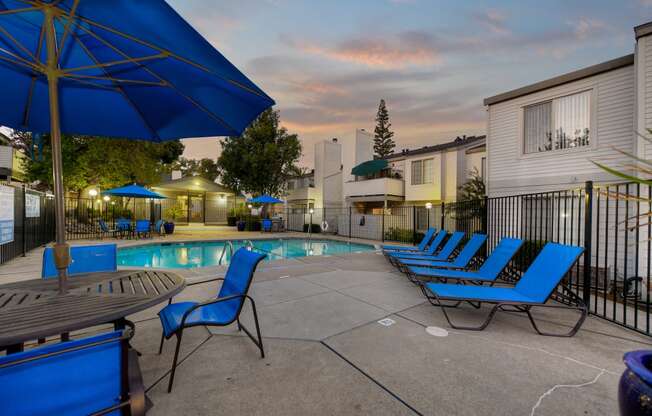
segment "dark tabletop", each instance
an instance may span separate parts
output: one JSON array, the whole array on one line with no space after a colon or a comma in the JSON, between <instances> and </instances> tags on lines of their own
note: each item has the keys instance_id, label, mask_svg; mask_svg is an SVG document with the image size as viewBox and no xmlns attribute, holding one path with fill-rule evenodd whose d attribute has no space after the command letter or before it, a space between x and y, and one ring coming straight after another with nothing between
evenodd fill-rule
<instances>
[{"instance_id":1,"label":"dark tabletop","mask_svg":"<svg viewBox=\"0 0 652 416\"><path fill-rule=\"evenodd\" d=\"M37 279L0 285L0 347L19 344L28 341L69 332L101 324L117 321L127 316L158 304L178 294L185 286L185 280L174 273L158 271L145 271L138 270L80 275L68 278L68 292L64 295L59 295L57 279Z\"/></svg>"}]
</instances>

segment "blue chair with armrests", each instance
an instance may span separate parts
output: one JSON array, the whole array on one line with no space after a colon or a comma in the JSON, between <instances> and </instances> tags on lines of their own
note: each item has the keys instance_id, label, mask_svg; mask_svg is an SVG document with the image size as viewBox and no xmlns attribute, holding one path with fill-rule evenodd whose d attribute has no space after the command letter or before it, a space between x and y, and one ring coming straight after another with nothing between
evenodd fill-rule
<instances>
[{"instance_id":1,"label":"blue chair with armrests","mask_svg":"<svg viewBox=\"0 0 652 416\"><path fill-rule=\"evenodd\" d=\"M262 340L255 303L248 293L257 265L267 256L242 247L236 251L231 260L225 277L212 280L224 280L216 298L203 302L188 302L170 303L158 313L163 330L159 348L159 355L162 351L164 341L174 336L178 337L168 387L170 393L172 389L181 341L184 329L196 326L226 326L236 322L239 330L243 330L259 349L262 358L264 358L264 352ZM247 298L251 303L256 332L256 338L240 321L240 314Z\"/></svg>"}]
</instances>

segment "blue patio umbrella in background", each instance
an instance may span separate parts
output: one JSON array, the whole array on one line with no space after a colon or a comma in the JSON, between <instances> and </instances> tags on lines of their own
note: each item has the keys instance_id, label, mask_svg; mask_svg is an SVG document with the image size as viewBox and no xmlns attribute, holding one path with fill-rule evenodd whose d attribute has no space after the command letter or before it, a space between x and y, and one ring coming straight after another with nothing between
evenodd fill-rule
<instances>
[{"instance_id":1,"label":"blue patio umbrella in background","mask_svg":"<svg viewBox=\"0 0 652 416\"><path fill-rule=\"evenodd\" d=\"M165 199L166 197L145 188L136 184L130 185L112 189L102 192L103 195L108 195L113 196L133 198L142 198L161 199Z\"/></svg>"},{"instance_id":2,"label":"blue patio umbrella in background","mask_svg":"<svg viewBox=\"0 0 652 416\"><path fill-rule=\"evenodd\" d=\"M51 134L56 222L55 262L59 271L60 292L65 292L66 268L69 263L69 249L65 241L65 220L61 154L61 133L116 137L160 142L180 138L238 135L263 111L275 102L217 51L163 0L0 0L0 77L3 87L0 103L0 124L19 130Z\"/></svg>"},{"instance_id":3,"label":"blue patio umbrella in background","mask_svg":"<svg viewBox=\"0 0 652 416\"><path fill-rule=\"evenodd\" d=\"M280 203L284 203L284 201L273 197L268 195L262 195L257 197L246 200L250 203L271 204Z\"/></svg>"}]
</instances>

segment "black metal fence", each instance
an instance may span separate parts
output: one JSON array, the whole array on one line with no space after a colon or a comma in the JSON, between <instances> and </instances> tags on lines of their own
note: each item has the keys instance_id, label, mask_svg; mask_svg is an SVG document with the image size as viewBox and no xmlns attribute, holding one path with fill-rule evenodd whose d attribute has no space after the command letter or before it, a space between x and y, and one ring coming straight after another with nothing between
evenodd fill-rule
<instances>
[{"instance_id":1,"label":"black metal fence","mask_svg":"<svg viewBox=\"0 0 652 416\"><path fill-rule=\"evenodd\" d=\"M4 244L0 244L0 264L4 263L16 257L24 255L31 250L42 245L46 244L54 239L55 235L54 210L54 202L52 198L42 193L20 187L13 187L13 199L14 217L13 230L13 241Z\"/></svg>"}]
</instances>

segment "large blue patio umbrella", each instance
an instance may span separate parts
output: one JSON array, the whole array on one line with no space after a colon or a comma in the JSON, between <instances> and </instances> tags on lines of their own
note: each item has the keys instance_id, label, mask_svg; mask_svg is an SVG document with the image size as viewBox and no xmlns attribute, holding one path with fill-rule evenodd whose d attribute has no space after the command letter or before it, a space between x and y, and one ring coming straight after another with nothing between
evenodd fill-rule
<instances>
[{"instance_id":1,"label":"large blue patio umbrella","mask_svg":"<svg viewBox=\"0 0 652 416\"><path fill-rule=\"evenodd\" d=\"M166 197L145 188L136 184L124 186L123 187L115 188L102 192L103 195L107 195L123 197L134 198L142 198L161 199L165 199Z\"/></svg>"},{"instance_id":2,"label":"large blue patio umbrella","mask_svg":"<svg viewBox=\"0 0 652 416\"><path fill-rule=\"evenodd\" d=\"M274 102L216 50L163 0L0 0L0 78L2 82L2 99L0 103L0 125L35 133L51 133L56 219L57 225L55 259L59 273L60 291L65 291L66 268L69 263L69 249L65 242L64 211L61 154L61 133L140 139L158 142L187 137L239 135L250 122Z\"/></svg>"},{"instance_id":3,"label":"large blue patio umbrella","mask_svg":"<svg viewBox=\"0 0 652 416\"><path fill-rule=\"evenodd\" d=\"M251 203L272 204L279 203L283 203L284 201L273 197L269 195L262 195L257 197L246 200Z\"/></svg>"}]
</instances>

